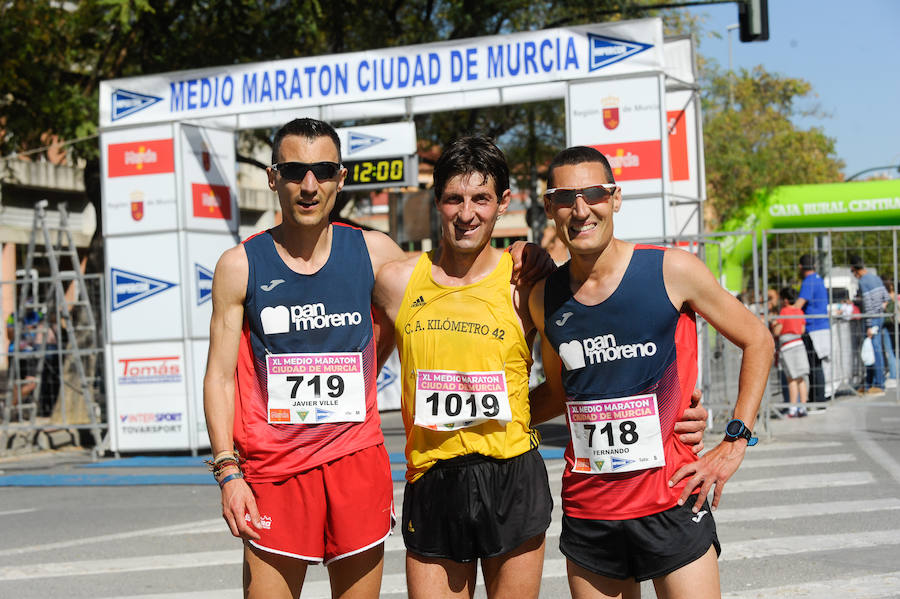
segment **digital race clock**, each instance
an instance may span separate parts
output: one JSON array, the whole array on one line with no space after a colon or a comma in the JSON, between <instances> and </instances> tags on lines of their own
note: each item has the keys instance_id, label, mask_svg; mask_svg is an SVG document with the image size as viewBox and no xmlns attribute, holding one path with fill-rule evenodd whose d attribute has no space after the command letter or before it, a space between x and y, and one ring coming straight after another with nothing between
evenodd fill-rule
<instances>
[{"instance_id":1,"label":"digital race clock","mask_svg":"<svg viewBox=\"0 0 900 599\"><path fill-rule=\"evenodd\" d=\"M412 184L409 180L410 175L415 176L414 167L411 168L409 156L394 156L383 158L375 158L360 160L350 160L342 162L348 172L345 180L344 189L354 189L403 186Z\"/></svg>"}]
</instances>

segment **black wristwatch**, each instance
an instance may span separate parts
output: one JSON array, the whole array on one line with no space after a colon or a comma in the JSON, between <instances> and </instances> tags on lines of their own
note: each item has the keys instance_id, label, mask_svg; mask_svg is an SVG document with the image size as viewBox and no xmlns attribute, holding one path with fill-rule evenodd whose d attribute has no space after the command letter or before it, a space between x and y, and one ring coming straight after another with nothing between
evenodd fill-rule
<instances>
[{"instance_id":1,"label":"black wristwatch","mask_svg":"<svg viewBox=\"0 0 900 599\"><path fill-rule=\"evenodd\" d=\"M742 438L746 439L748 441L747 446L753 446L758 443L758 438L753 436L749 428L745 425L743 421L739 419L732 419L726 424L725 431L725 441L733 441Z\"/></svg>"}]
</instances>

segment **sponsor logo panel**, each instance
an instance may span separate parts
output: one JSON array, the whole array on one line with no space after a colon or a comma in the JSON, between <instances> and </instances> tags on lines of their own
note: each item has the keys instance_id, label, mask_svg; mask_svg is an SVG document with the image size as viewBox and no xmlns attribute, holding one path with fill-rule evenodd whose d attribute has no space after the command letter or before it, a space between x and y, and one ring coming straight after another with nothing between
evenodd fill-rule
<instances>
[{"instance_id":1,"label":"sponsor logo panel","mask_svg":"<svg viewBox=\"0 0 900 599\"><path fill-rule=\"evenodd\" d=\"M111 95L111 120L115 121L140 111L162 100L161 97L140 93L122 89L115 89Z\"/></svg>"},{"instance_id":2,"label":"sponsor logo panel","mask_svg":"<svg viewBox=\"0 0 900 599\"><path fill-rule=\"evenodd\" d=\"M600 69L650 49L654 45L620 39L589 33L587 34L589 49L589 71L592 72Z\"/></svg>"},{"instance_id":3,"label":"sponsor logo panel","mask_svg":"<svg viewBox=\"0 0 900 599\"><path fill-rule=\"evenodd\" d=\"M122 385L132 385L170 383L181 383L183 379L179 356L154 356L146 357L122 358L118 360L117 382Z\"/></svg>"},{"instance_id":4,"label":"sponsor logo panel","mask_svg":"<svg viewBox=\"0 0 900 599\"><path fill-rule=\"evenodd\" d=\"M193 213L193 217L204 218L210 218L230 220L232 213L230 188L225 185L217 185L196 183L192 183Z\"/></svg>"},{"instance_id":5,"label":"sponsor logo panel","mask_svg":"<svg viewBox=\"0 0 900 599\"><path fill-rule=\"evenodd\" d=\"M662 176L661 142L657 140L648 141L593 145L593 147L603 153L610 162L616 182L633 180L658 179Z\"/></svg>"},{"instance_id":6,"label":"sponsor logo panel","mask_svg":"<svg viewBox=\"0 0 900 599\"><path fill-rule=\"evenodd\" d=\"M348 154L353 154L386 141L386 138L351 131L348 134Z\"/></svg>"},{"instance_id":7,"label":"sponsor logo panel","mask_svg":"<svg viewBox=\"0 0 900 599\"><path fill-rule=\"evenodd\" d=\"M670 170L670 181L685 181L689 179L689 169L688 146L684 111L667 111Z\"/></svg>"},{"instance_id":8,"label":"sponsor logo panel","mask_svg":"<svg viewBox=\"0 0 900 599\"><path fill-rule=\"evenodd\" d=\"M205 303L211 299L212 284L214 272L198 263L194 263L195 280L197 296L196 304L199 306Z\"/></svg>"},{"instance_id":9,"label":"sponsor logo panel","mask_svg":"<svg viewBox=\"0 0 900 599\"><path fill-rule=\"evenodd\" d=\"M657 353L657 345L651 341L619 345L614 335L610 334L604 334L581 340L572 340L560 344L559 354L562 361L567 370L576 370L584 367L588 364L596 364L626 359L650 357Z\"/></svg>"},{"instance_id":10,"label":"sponsor logo panel","mask_svg":"<svg viewBox=\"0 0 900 599\"><path fill-rule=\"evenodd\" d=\"M110 275L111 281L112 304L111 309L115 311L153 296L177 285L178 284L131 272L111 267Z\"/></svg>"},{"instance_id":11,"label":"sponsor logo panel","mask_svg":"<svg viewBox=\"0 0 900 599\"><path fill-rule=\"evenodd\" d=\"M173 139L164 139L112 144L108 145L108 178L129 176L174 173L174 150Z\"/></svg>"}]
</instances>

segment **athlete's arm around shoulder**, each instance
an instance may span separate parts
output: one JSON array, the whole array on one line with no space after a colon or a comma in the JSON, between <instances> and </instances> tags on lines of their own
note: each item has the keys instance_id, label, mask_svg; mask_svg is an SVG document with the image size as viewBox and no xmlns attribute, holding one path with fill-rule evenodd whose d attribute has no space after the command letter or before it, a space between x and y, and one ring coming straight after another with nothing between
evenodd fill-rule
<instances>
[{"instance_id":1,"label":"athlete's arm around shoulder","mask_svg":"<svg viewBox=\"0 0 900 599\"><path fill-rule=\"evenodd\" d=\"M681 250L666 250L663 265L665 285L670 299L676 308L688 305L743 351L737 398L733 417L740 419L751 429L754 425L771 366L774 349L773 339L765 324L719 284L705 265L693 255ZM694 488L702 484L695 513L712 486L716 485L712 507L717 506L724 485L742 462L747 440L740 439L721 443L705 454L696 462L679 470L672 479L676 482L686 476L692 475L682 495L682 503Z\"/></svg>"},{"instance_id":2,"label":"athlete's arm around shoulder","mask_svg":"<svg viewBox=\"0 0 900 599\"><path fill-rule=\"evenodd\" d=\"M398 245L387 235L379 231L362 231L373 268L373 273L377 280L379 273L385 265L391 262L404 259L405 255ZM383 308L374 301L375 294L373 289L373 323L376 340L377 366L379 372L389 358L394 347L393 319L388 319Z\"/></svg>"},{"instance_id":3,"label":"athlete's arm around shoulder","mask_svg":"<svg viewBox=\"0 0 900 599\"><path fill-rule=\"evenodd\" d=\"M533 389L529 394L532 426L548 421L564 413L566 397L561 378L562 367L560 358L546 336L544 329L544 292L547 279L535 283L528 297L529 315L540 337L543 367L545 375L545 381Z\"/></svg>"},{"instance_id":4,"label":"athlete's arm around shoulder","mask_svg":"<svg viewBox=\"0 0 900 599\"><path fill-rule=\"evenodd\" d=\"M244 315L244 303L249 274L249 265L243 244L226 251L220 258L216 266L213 278L209 349L206 373L204 379L204 407L213 457L233 450L234 398L235 388L234 379ZM258 511L250 489L242 479L229 480L222 488L223 516L227 521L233 535L250 539L258 539L259 535L244 521L244 514L249 513L255 526L259 527ZM238 473L238 467L230 466L223 470L219 478Z\"/></svg>"}]
</instances>

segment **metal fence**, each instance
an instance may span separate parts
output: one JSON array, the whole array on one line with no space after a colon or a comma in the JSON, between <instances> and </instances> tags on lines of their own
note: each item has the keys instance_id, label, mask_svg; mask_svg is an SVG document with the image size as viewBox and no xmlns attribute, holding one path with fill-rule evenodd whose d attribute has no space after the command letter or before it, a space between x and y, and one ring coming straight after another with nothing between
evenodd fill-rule
<instances>
[{"instance_id":1,"label":"metal fence","mask_svg":"<svg viewBox=\"0 0 900 599\"><path fill-rule=\"evenodd\" d=\"M27 299L18 303L16 309L5 324L10 342L0 355L0 455L52 448L85 441L97 448L101 447L107 428L105 410L104 360L105 326L103 318L104 281L102 274L83 275L83 284L73 276L61 275L61 282L51 277L24 276L14 281L0 281L0 288L14 287L14 297ZM77 296L73 285L85 284L90 306L74 305L70 299ZM92 310L95 316L90 327L85 310ZM60 298L57 289L63 289L66 295Z\"/></svg>"}]
</instances>

